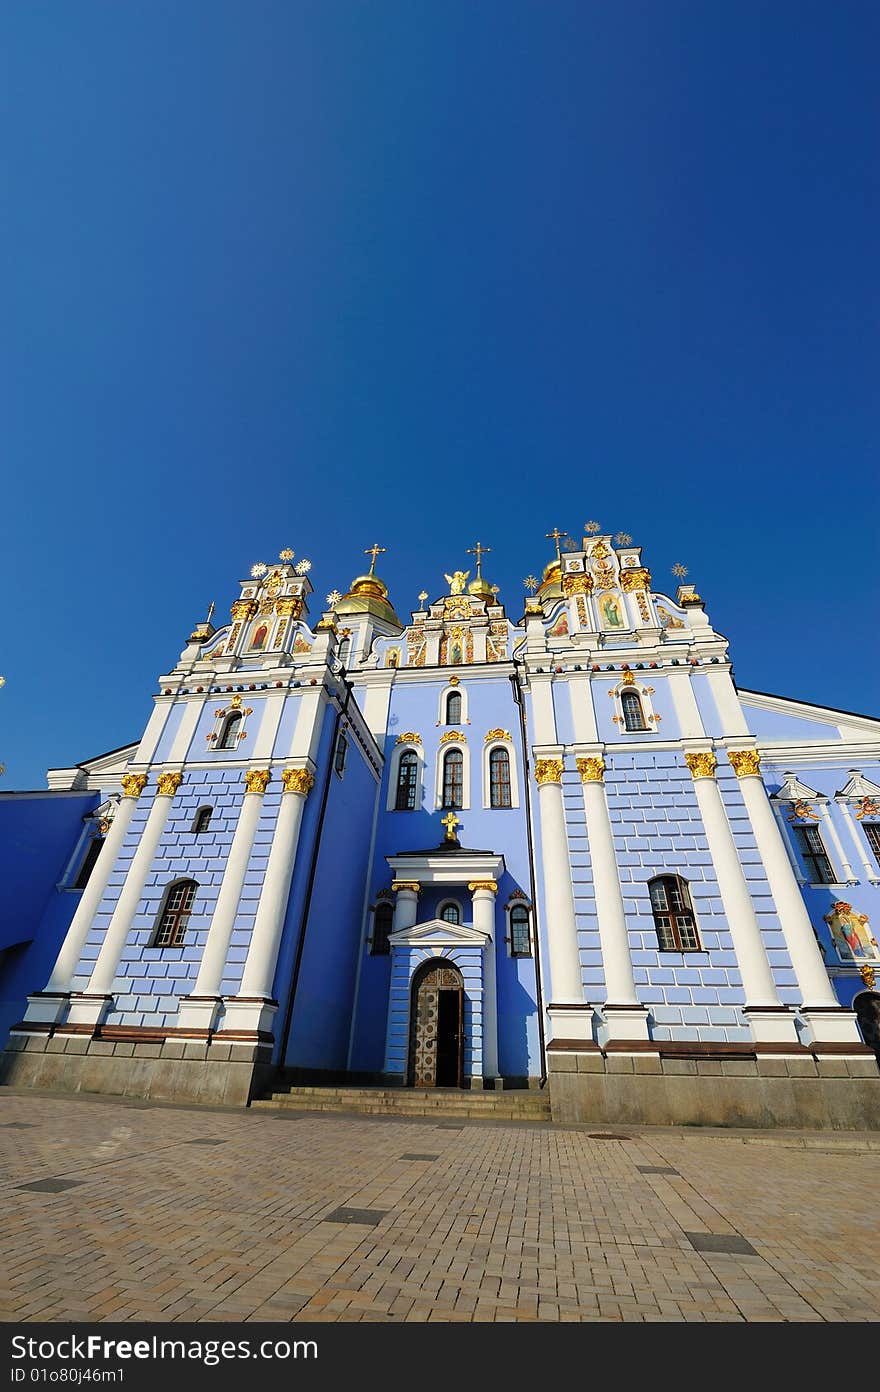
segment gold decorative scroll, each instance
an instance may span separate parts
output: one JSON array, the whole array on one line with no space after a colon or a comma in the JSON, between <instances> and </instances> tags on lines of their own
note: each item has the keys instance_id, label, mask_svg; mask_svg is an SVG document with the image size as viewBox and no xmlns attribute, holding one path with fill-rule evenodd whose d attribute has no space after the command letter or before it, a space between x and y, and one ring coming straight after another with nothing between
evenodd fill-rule
<instances>
[{"instance_id":1,"label":"gold decorative scroll","mask_svg":"<svg viewBox=\"0 0 880 1392\"><path fill-rule=\"evenodd\" d=\"M756 776L760 775L760 754L755 750L745 750L741 751L728 751L728 757L737 777Z\"/></svg>"},{"instance_id":2,"label":"gold decorative scroll","mask_svg":"<svg viewBox=\"0 0 880 1392\"><path fill-rule=\"evenodd\" d=\"M258 612L258 603L254 600L246 600L240 599L231 605L231 615L233 620L248 620Z\"/></svg>"},{"instance_id":3,"label":"gold decorative scroll","mask_svg":"<svg viewBox=\"0 0 880 1392\"><path fill-rule=\"evenodd\" d=\"M700 752L698 753L686 753L685 759L694 779L701 778L711 778L715 776L716 758L712 752Z\"/></svg>"},{"instance_id":4,"label":"gold decorative scroll","mask_svg":"<svg viewBox=\"0 0 880 1392\"><path fill-rule=\"evenodd\" d=\"M392 892L405 891L409 891L418 894L422 888L418 881L394 880L391 886Z\"/></svg>"},{"instance_id":5,"label":"gold decorative scroll","mask_svg":"<svg viewBox=\"0 0 880 1392\"><path fill-rule=\"evenodd\" d=\"M281 776L284 793L297 793L306 797L314 786L314 777L308 769L286 769Z\"/></svg>"},{"instance_id":6,"label":"gold decorative scroll","mask_svg":"<svg viewBox=\"0 0 880 1392\"><path fill-rule=\"evenodd\" d=\"M651 572L645 567L636 567L638 568L622 569L621 574L621 584L624 591L629 592L643 591L650 589L651 581Z\"/></svg>"},{"instance_id":7,"label":"gold decorative scroll","mask_svg":"<svg viewBox=\"0 0 880 1392\"><path fill-rule=\"evenodd\" d=\"M535 777L538 785L551 784L561 784L564 767L563 761L558 759L538 759L535 765Z\"/></svg>"},{"instance_id":8,"label":"gold decorative scroll","mask_svg":"<svg viewBox=\"0 0 880 1392\"><path fill-rule=\"evenodd\" d=\"M621 679L622 685L629 686L635 684L635 678L633 672L630 670L626 670L623 674Z\"/></svg>"},{"instance_id":9,"label":"gold decorative scroll","mask_svg":"<svg viewBox=\"0 0 880 1392\"><path fill-rule=\"evenodd\" d=\"M420 734L416 732L409 731L398 736L396 742L398 745L403 744L413 744L422 745L422 738Z\"/></svg>"},{"instance_id":10,"label":"gold decorative scroll","mask_svg":"<svg viewBox=\"0 0 880 1392\"><path fill-rule=\"evenodd\" d=\"M593 578L587 573L573 573L564 575L562 579L562 592L567 599L573 595L588 594L593 590Z\"/></svg>"},{"instance_id":11,"label":"gold decorative scroll","mask_svg":"<svg viewBox=\"0 0 880 1392\"><path fill-rule=\"evenodd\" d=\"M264 794L270 780L270 770L265 770L253 769L246 772L245 777L245 785L247 793L255 793Z\"/></svg>"},{"instance_id":12,"label":"gold decorative scroll","mask_svg":"<svg viewBox=\"0 0 880 1392\"><path fill-rule=\"evenodd\" d=\"M452 731L448 731L441 736L439 743L444 744L454 742L466 743L466 736L464 732Z\"/></svg>"},{"instance_id":13,"label":"gold decorative scroll","mask_svg":"<svg viewBox=\"0 0 880 1392\"><path fill-rule=\"evenodd\" d=\"M121 780L124 796L136 799L142 794L147 782L147 774L124 774Z\"/></svg>"},{"instance_id":14,"label":"gold decorative scroll","mask_svg":"<svg viewBox=\"0 0 880 1392\"><path fill-rule=\"evenodd\" d=\"M174 797L182 781L183 775L178 772L171 772L159 775L157 794L159 796Z\"/></svg>"},{"instance_id":15,"label":"gold decorative scroll","mask_svg":"<svg viewBox=\"0 0 880 1392\"><path fill-rule=\"evenodd\" d=\"M606 765L603 756L578 757L576 761L578 772L583 783L590 782L602 782Z\"/></svg>"},{"instance_id":16,"label":"gold decorative scroll","mask_svg":"<svg viewBox=\"0 0 880 1392\"><path fill-rule=\"evenodd\" d=\"M510 732L499 727L487 732L484 738L485 743L495 739L502 739L507 741L511 740Z\"/></svg>"},{"instance_id":17,"label":"gold decorative scroll","mask_svg":"<svg viewBox=\"0 0 880 1392\"><path fill-rule=\"evenodd\" d=\"M302 601L299 597L295 597L282 598L275 601L275 613L280 616L291 616L295 618L299 617L302 611Z\"/></svg>"},{"instance_id":18,"label":"gold decorative scroll","mask_svg":"<svg viewBox=\"0 0 880 1392\"><path fill-rule=\"evenodd\" d=\"M497 895L498 887L497 882L493 879L479 880L468 883L468 890L473 893L479 891L487 891Z\"/></svg>"}]
</instances>

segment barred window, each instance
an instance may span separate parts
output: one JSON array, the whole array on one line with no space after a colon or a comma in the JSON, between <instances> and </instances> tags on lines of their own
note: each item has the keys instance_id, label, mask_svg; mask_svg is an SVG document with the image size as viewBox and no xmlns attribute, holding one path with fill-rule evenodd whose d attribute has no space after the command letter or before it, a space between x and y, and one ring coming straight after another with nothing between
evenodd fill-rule
<instances>
[{"instance_id":1,"label":"barred window","mask_svg":"<svg viewBox=\"0 0 880 1392\"><path fill-rule=\"evenodd\" d=\"M810 883L834 883L836 878L818 828L811 826L795 826L794 830L798 845L807 873Z\"/></svg>"},{"instance_id":2,"label":"barred window","mask_svg":"<svg viewBox=\"0 0 880 1392\"><path fill-rule=\"evenodd\" d=\"M371 945L371 955L390 955L390 950L389 936L392 928L393 918L393 906L387 902L380 902L374 912Z\"/></svg>"},{"instance_id":3,"label":"barred window","mask_svg":"<svg viewBox=\"0 0 880 1392\"><path fill-rule=\"evenodd\" d=\"M495 808L511 808L511 778L509 752L503 748L496 748L491 751L489 760L490 768L490 807Z\"/></svg>"},{"instance_id":4,"label":"barred window","mask_svg":"<svg viewBox=\"0 0 880 1392\"><path fill-rule=\"evenodd\" d=\"M647 729L640 697L637 693L631 690L626 690L621 697L621 701L625 730L629 732L643 731Z\"/></svg>"},{"instance_id":5,"label":"barred window","mask_svg":"<svg viewBox=\"0 0 880 1392\"><path fill-rule=\"evenodd\" d=\"M459 925L461 922L461 913L459 905L455 901L451 901L444 904L441 909L439 916L442 920L452 924Z\"/></svg>"},{"instance_id":6,"label":"barred window","mask_svg":"<svg viewBox=\"0 0 880 1392\"><path fill-rule=\"evenodd\" d=\"M460 725L462 712L462 698L460 692L453 692L448 695L446 706L446 723L449 725Z\"/></svg>"},{"instance_id":7,"label":"barred window","mask_svg":"<svg viewBox=\"0 0 880 1392\"><path fill-rule=\"evenodd\" d=\"M197 834L204 833L209 829L213 813L213 807L206 806L199 809L194 820L192 827L192 833Z\"/></svg>"},{"instance_id":8,"label":"barred window","mask_svg":"<svg viewBox=\"0 0 880 1392\"><path fill-rule=\"evenodd\" d=\"M395 806L395 810L415 810L417 803L418 777L418 756L412 750L403 754L399 762Z\"/></svg>"},{"instance_id":9,"label":"barred window","mask_svg":"<svg viewBox=\"0 0 880 1392\"><path fill-rule=\"evenodd\" d=\"M650 897L660 951L701 951L688 884L679 876L662 876L649 881Z\"/></svg>"},{"instance_id":10,"label":"barred window","mask_svg":"<svg viewBox=\"0 0 880 1392\"><path fill-rule=\"evenodd\" d=\"M162 908L158 917L157 927L152 946L157 947L177 947L183 944L185 935L198 885L195 881L187 879L174 883L168 888Z\"/></svg>"},{"instance_id":11,"label":"barred window","mask_svg":"<svg viewBox=\"0 0 880 1392\"><path fill-rule=\"evenodd\" d=\"M241 712L234 711L226 717L217 746L221 749L234 749L237 745L242 717Z\"/></svg>"},{"instance_id":12,"label":"barred window","mask_svg":"<svg viewBox=\"0 0 880 1392\"><path fill-rule=\"evenodd\" d=\"M879 865L880 863L880 823L867 823L863 822L862 825L870 847Z\"/></svg>"},{"instance_id":13,"label":"barred window","mask_svg":"<svg viewBox=\"0 0 880 1392\"><path fill-rule=\"evenodd\" d=\"M461 809L463 805L463 755L460 749L452 749L445 753L443 767L443 807L449 809Z\"/></svg>"},{"instance_id":14,"label":"barred window","mask_svg":"<svg viewBox=\"0 0 880 1392\"><path fill-rule=\"evenodd\" d=\"M524 905L518 904L510 911L510 950L512 956L521 957L531 956L530 922L528 909Z\"/></svg>"}]
</instances>

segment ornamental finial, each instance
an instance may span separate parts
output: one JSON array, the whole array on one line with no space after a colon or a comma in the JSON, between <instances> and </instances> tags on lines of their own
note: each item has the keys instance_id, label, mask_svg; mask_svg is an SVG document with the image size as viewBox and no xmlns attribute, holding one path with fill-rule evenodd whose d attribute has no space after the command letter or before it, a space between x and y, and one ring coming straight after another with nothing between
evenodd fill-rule
<instances>
[{"instance_id":1,"label":"ornamental finial","mask_svg":"<svg viewBox=\"0 0 880 1392\"><path fill-rule=\"evenodd\" d=\"M446 828L445 837L445 841L451 843L457 843L456 829L461 823L452 810L447 815L447 816L441 819L441 824Z\"/></svg>"}]
</instances>

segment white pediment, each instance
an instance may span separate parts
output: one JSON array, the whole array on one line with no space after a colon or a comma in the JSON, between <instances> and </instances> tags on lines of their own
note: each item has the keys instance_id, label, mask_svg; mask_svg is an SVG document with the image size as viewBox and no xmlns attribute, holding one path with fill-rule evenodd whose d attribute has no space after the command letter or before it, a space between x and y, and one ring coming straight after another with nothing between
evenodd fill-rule
<instances>
[{"instance_id":1,"label":"white pediment","mask_svg":"<svg viewBox=\"0 0 880 1392\"><path fill-rule=\"evenodd\" d=\"M778 802L789 801L794 802L816 800L825 801L824 796L804 783L792 771L785 771L783 775L784 781L782 785L772 796L772 800Z\"/></svg>"},{"instance_id":2,"label":"white pediment","mask_svg":"<svg viewBox=\"0 0 880 1392\"><path fill-rule=\"evenodd\" d=\"M432 919L392 933L389 937L390 946L417 946L441 949L463 946L485 948L491 939L489 934L470 926L450 923L441 919Z\"/></svg>"},{"instance_id":3,"label":"white pediment","mask_svg":"<svg viewBox=\"0 0 880 1392\"><path fill-rule=\"evenodd\" d=\"M850 777L846 784L834 795L839 798L854 799L870 798L875 799L880 798L880 786L868 779L859 769L849 769Z\"/></svg>"}]
</instances>

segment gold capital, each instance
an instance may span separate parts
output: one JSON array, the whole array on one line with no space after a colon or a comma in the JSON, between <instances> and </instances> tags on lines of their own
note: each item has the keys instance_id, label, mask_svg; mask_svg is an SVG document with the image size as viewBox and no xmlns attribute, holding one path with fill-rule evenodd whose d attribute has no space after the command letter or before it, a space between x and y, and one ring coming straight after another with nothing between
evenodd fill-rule
<instances>
[{"instance_id":1,"label":"gold capital","mask_svg":"<svg viewBox=\"0 0 880 1392\"><path fill-rule=\"evenodd\" d=\"M553 783L561 784L564 766L563 761L556 759L538 759L535 766L535 775L537 783L541 785Z\"/></svg>"},{"instance_id":2,"label":"gold capital","mask_svg":"<svg viewBox=\"0 0 880 1392\"><path fill-rule=\"evenodd\" d=\"M255 793L264 794L270 780L270 770L265 770L253 769L246 772L245 777L245 785L247 793Z\"/></svg>"},{"instance_id":3,"label":"gold capital","mask_svg":"<svg viewBox=\"0 0 880 1392\"><path fill-rule=\"evenodd\" d=\"M487 880L479 880L468 883L468 889L471 893L478 891L487 891L497 895L498 887L497 882L491 878Z\"/></svg>"},{"instance_id":4,"label":"gold capital","mask_svg":"<svg viewBox=\"0 0 880 1392\"><path fill-rule=\"evenodd\" d=\"M562 579L562 589L564 597L569 598L574 595L582 595L591 593L593 586L592 576L584 573L566 573Z\"/></svg>"},{"instance_id":5,"label":"gold capital","mask_svg":"<svg viewBox=\"0 0 880 1392\"><path fill-rule=\"evenodd\" d=\"M286 793L296 793L306 797L314 786L314 777L308 769L287 769L281 774L283 790Z\"/></svg>"},{"instance_id":6,"label":"gold capital","mask_svg":"<svg viewBox=\"0 0 880 1392\"><path fill-rule=\"evenodd\" d=\"M694 779L701 778L713 778L715 774L716 760L715 755L711 752L701 752L697 753L686 753L685 759Z\"/></svg>"},{"instance_id":7,"label":"gold capital","mask_svg":"<svg viewBox=\"0 0 880 1392\"><path fill-rule=\"evenodd\" d=\"M742 778L748 776L760 776L760 754L755 750L744 750L742 751L728 751L728 757L737 777Z\"/></svg>"},{"instance_id":8,"label":"gold capital","mask_svg":"<svg viewBox=\"0 0 880 1392\"><path fill-rule=\"evenodd\" d=\"M157 795L160 796L174 797L182 781L183 775L178 772L159 774Z\"/></svg>"},{"instance_id":9,"label":"gold capital","mask_svg":"<svg viewBox=\"0 0 880 1392\"><path fill-rule=\"evenodd\" d=\"M578 772L583 783L590 782L602 782L604 777L605 761L601 755L591 757L580 757L576 760Z\"/></svg>"},{"instance_id":10,"label":"gold capital","mask_svg":"<svg viewBox=\"0 0 880 1392\"><path fill-rule=\"evenodd\" d=\"M417 894L420 892L421 887L420 883L416 881L398 880L393 880L391 887L392 891L396 892L401 890L406 891L410 891Z\"/></svg>"},{"instance_id":11,"label":"gold capital","mask_svg":"<svg viewBox=\"0 0 880 1392\"><path fill-rule=\"evenodd\" d=\"M622 588L628 592L642 591L650 589L651 581L651 575L649 570L643 567L624 569L621 573Z\"/></svg>"},{"instance_id":12,"label":"gold capital","mask_svg":"<svg viewBox=\"0 0 880 1392\"><path fill-rule=\"evenodd\" d=\"M142 794L147 781L147 774L127 774L122 776L121 782L123 789L123 796L136 799Z\"/></svg>"}]
</instances>

